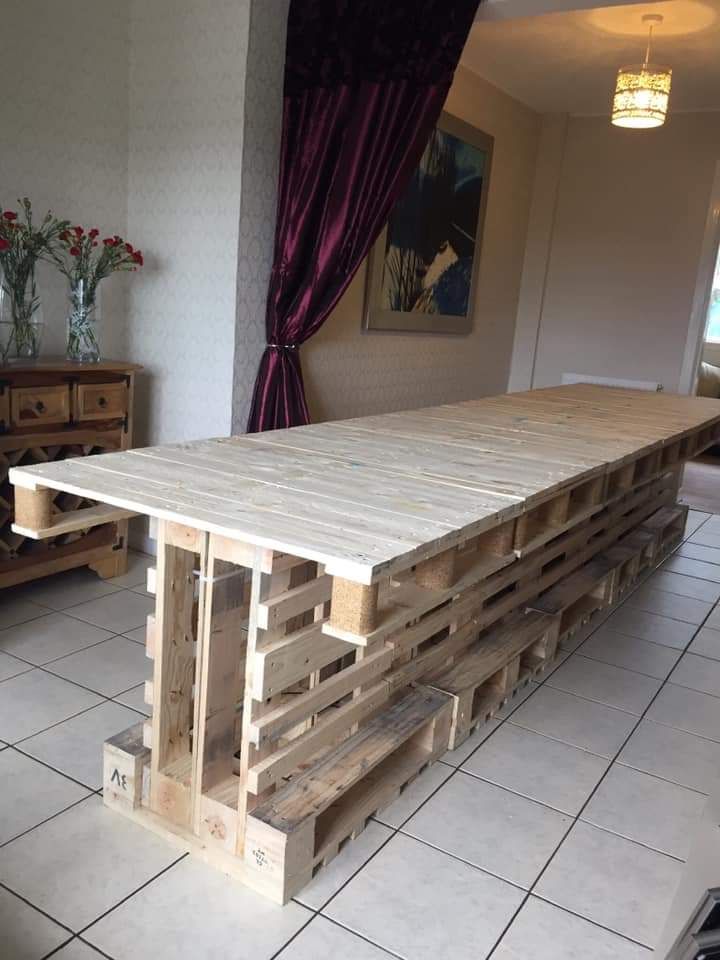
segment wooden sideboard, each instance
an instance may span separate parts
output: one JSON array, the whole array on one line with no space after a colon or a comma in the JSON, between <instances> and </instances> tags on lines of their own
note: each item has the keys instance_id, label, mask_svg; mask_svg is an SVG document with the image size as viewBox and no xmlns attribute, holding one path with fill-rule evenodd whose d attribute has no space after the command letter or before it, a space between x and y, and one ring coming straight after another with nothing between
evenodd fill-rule
<instances>
[{"instance_id":1,"label":"wooden sideboard","mask_svg":"<svg viewBox=\"0 0 720 960\"><path fill-rule=\"evenodd\" d=\"M8 478L9 468L127 449L131 446L134 375L141 368L134 364L108 361L89 365L49 359L0 366L0 589L75 567L88 565L102 577L120 576L127 569L127 520L103 524L84 530L74 530L39 540L28 538L10 529L14 518L14 490ZM58 493L53 499L52 511L55 518L89 506L94 502L70 493Z\"/></svg>"}]
</instances>

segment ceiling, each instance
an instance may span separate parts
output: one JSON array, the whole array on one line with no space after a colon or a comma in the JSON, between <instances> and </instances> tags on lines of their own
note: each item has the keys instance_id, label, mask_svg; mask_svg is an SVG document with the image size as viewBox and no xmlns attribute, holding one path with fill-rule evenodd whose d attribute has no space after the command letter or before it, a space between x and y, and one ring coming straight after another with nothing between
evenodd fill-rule
<instances>
[{"instance_id":1,"label":"ceiling","mask_svg":"<svg viewBox=\"0 0 720 960\"><path fill-rule=\"evenodd\" d=\"M720 110L720 0L662 0L654 2L609 6L510 19L499 15L475 22L461 61L463 65L534 109L543 112L567 112L575 114L606 114L609 110L617 67L643 60L648 27L640 21L643 13L662 13L665 22L656 28L652 61L673 67L672 110ZM502 12L504 3L522 11L528 5L519 0L488 0L488 5ZM564 0L562 6L581 6Z\"/></svg>"}]
</instances>

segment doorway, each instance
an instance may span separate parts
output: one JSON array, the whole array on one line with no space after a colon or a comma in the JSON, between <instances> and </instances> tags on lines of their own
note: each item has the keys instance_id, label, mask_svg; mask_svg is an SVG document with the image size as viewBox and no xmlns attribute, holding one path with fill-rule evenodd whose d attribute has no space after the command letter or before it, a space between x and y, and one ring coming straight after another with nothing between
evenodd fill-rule
<instances>
[{"instance_id":1,"label":"doorway","mask_svg":"<svg viewBox=\"0 0 720 960\"><path fill-rule=\"evenodd\" d=\"M694 354L693 379L688 392L701 396L720 400L720 189L720 167L719 163L708 215L703 252L697 281L689 339L694 328L700 331ZM711 513L720 513L720 444L707 450L686 466L681 491L682 500L695 509Z\"/></svg>"}]
</instances>

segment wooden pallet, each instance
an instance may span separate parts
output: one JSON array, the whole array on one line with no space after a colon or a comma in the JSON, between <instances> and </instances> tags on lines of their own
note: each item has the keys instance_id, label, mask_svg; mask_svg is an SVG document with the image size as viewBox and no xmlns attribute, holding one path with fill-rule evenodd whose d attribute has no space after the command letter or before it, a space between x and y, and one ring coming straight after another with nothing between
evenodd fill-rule
<instances>
[{"instance_id":1,"label":"wooden pallet","mask_svg":"<svg viewBox=\"0 0 720 960\"><path fill-rule=\"evenodd\" d=\"M450 724L450 700L444 694L419 686L380 712L365 726L251 812L246 823L245 864L262 875L264 890L271 885L279 902L284 903L310 881L316 867L332 859L346 840L360 833L370 816L389 804L413 778L447 750Z\"/></svg>"},{"instance_id":2,"label":"wooden pallet","mask_svg":"<svg viewBox=\"0 0 720 960\"><path fill-rule=\"evenodd\" d=\"M451 697L453 703L449 747L453 751L479 726L485 723L533 677L544 670L554 659L558 641L557 619L542 614L528 613L513 616L500 625L482 633L468 650L459 657L450 669L429 675L426 680L429 685Z\"/></svg>"},{"instance_id":3,"label":"wooden pallet","mask_svg":"<svg viewBox=\"0 0 720 960\"><path fill-rule=\"evenodd\" d=\"M653 551L652 560L657 562L663 559L681 543L684 535L689 506L682 504L674 504L660 510L645 522L640 529L653 537Z\"/></svg>"},{"instance_id":4,"label":"wooden pallet","mask_svg":"<svg viewBox=\"0 0 720 960\"><path fill-rule=\"evenodd\" d=\"M593 615L611 602L616 567L612 559L603 554L599 554L589 562L529 603L526 609L549 616L555 625L558 643L561 643L586 624Z\"/></svg>"}]
</instances>

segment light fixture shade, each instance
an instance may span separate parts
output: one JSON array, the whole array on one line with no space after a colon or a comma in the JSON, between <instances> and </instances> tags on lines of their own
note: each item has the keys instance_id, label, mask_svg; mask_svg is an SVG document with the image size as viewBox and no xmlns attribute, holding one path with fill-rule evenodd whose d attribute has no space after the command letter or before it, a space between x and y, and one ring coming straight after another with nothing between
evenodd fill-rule
<instances>
[{"instance_id":1,"label":"light fixture shade","mask_svg":"<svg viewBox=\"0 0 720 960\"><path fill-rule=\"evenodd\" d=\"M644 64L621 67L618 72L612 112L612 123L618 126L632 128L647 128L661 126L666 120L673 71L669 68Z\"/></svg>"}]
</instances>

